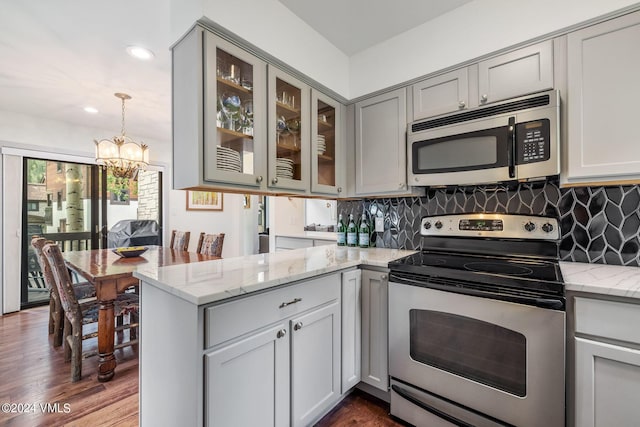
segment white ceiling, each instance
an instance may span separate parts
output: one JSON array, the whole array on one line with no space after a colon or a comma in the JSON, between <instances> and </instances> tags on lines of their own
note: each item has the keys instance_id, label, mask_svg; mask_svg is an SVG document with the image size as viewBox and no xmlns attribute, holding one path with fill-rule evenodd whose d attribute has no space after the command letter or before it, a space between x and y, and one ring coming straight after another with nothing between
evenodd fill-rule
<instances>
[{"instance_id":1,"label":"white ceiling","mask_svg":"<svg viewBox=\"0 0 640 427\"><path fill-rule=\"evenodd\" d=\"M465 4L473 0L405 0L383 1L361 0L278 0L339 49L349 56L422 24Z\"/></svg>"},{"instance_id":2,"label":"white ceiling","mask_svg":"<svg viewBox=\"0 0 640 427\"><path fill-rule=\"evenodd\" d=\"M126 133L138 141L150 138L168 142L171 134L171 68L169 46L175 41L170 39L170 0L113 0L102 2L87 0L0 0L0 110L12 111L74 124L109 130L110 134L94 136L100 138L118 135L120 131L120 100L113 96L114 91L129 93L133 99L126 104ZM471 0L397 0L393 2L365 0L325 0L321 1L279 0L337 47L349 55L423 23ZM125 50L128 45L142 45L156 53L152 61L141 61L128 56ZM99 114L91 115L82 110L89 105L99 109Z\"/></svg>"}]
</instances>

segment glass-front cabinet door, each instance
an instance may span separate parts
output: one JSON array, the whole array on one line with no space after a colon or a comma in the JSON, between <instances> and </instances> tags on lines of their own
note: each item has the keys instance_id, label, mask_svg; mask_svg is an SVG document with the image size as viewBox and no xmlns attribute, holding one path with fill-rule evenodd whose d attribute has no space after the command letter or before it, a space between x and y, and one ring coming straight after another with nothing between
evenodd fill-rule
<instances>
[{"instance_id":1,"label":"glass-front cabinet door","mask_svg":"<svg viewBox=\"0 0 640 427\"><path fill-rule=\"evenodd\" d=\"M204 125L204 181L260 186L266 171L265 120L266 64L253 56L233 45L209 33L205 33L204 48L206 61L205 72Z\"/></svg>"},{"instance_id":2,"label":"glass-front cabinet door","mask_svg":"<svg viewBox=\"0 0 640 427\"><path fill-rule=\"evenodd\" d=\"M272 188L299 190L305 190L309 188L310 140L310 102L309 97L310 89L307 85L284 72L270 65L268 69L268 102L269 120L268 124L269 134L268 185Z\"/></svg>"},{"instance_id":3,"label":"glass-front cabinet door","mask_svg":"<svg viewBox=\"0 0 640 427\"><path fill-rule=\"evenodd\" d=\"M338 195L342 192L341 174L344 157L341 135L341 105L337 102L312 88L311 97L311 119L312 123L311 130L311 192Z\"/></svg>"}]
</instances>

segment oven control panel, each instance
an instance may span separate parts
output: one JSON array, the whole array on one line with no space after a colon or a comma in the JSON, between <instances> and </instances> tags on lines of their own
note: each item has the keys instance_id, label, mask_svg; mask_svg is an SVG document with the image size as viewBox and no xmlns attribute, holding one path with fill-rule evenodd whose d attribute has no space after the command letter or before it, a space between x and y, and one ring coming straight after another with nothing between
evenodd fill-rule
<instances>
[{"instance_id":1,"label":"oven control panel","mask_svg":"<svg viewBox=\"0 0 640 427\"><path fill-rule=\"evenodd\" d=\"M473 213L475 214L464 214L423 217L421 225L421 235L428 236L485 237L531 239L556 240L560 238L559 222L556 218L520 215Z\"/></svg>"}]
</instances>

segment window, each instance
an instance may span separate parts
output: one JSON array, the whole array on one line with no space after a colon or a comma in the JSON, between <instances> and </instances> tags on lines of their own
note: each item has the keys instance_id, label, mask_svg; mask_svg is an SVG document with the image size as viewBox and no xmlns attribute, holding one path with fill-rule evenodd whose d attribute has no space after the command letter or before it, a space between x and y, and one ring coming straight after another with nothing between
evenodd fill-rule
<instances>
[{"instance_id":1,"label":"window","mask_svg":"<svg viewBox=\"0 0 640 427\"><path fill-rule=\"evenodd\" d=\"M39 211L39 202L37 201L28 201L27 204L27 210L31 212L35 212Z\"/></svg>"},{"instance_id":2,"label":"window","mask_svg":"<svg viewBox=\"0 0 640 427\"><path fill-rule=\"evenodd\" d=\"M58 191L57 194L57 210L62 210L62 192Z\"/></svg>"},{"instance_id":3,"label":"window","mask_svg":"<svg viewBox=\"0 0 640 427\"><path fill-rule=\"evenodd\" d=\"M61 162L56 162L56 172L59 173L63 173L63 163Z\"/></svg>"}]
</instances>

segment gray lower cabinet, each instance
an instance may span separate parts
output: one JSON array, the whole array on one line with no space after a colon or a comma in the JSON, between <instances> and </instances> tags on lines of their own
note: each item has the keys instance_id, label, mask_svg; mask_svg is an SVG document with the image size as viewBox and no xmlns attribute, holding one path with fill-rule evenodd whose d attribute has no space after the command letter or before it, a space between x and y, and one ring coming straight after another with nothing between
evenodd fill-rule
<instances>
[{"instance_id":1,"label":"gray lower cabinet","mask_svg":"<svg viewBox=\"0 0 640 427\"><path fill-rule=\"evenodd\" d=\"M640 322L640 304L575 297L575 322L576 326L575 347L575 426L584 427L635 426L640 418L640 407L639 403L640 389L640 332L637 327Z\"/></svg>"},{"instance_id":2,"label":"gray lower cabinet","mask_svg":"<svg viewBox=\"0 0 640 427\"><path fill-rule=\"evenodd\" d=\"M361 381L387 393L389 384L388 373L388 272L362 269L362 340L361 363Z\"/></svg>"},{"instance_id":3,"label":"gray lower cabinet","mask_svg":"<svg viewBox=\"0 0 640 427\"><path fill-rule=\"evenodd\" d=\"M145 305L145 322L141 324L140 365L140 419L143 426L172 425L209 426L266 426L279 427L312 425L338 402L341 396L341 311L342 271L293 283L260 293L215 304L195 305L150 284L141 287L141 298Z\"/></svg>"},{"instance_id":4,"label":"gray lower cabinet","mask_svg":"<svg viewBox=\"0 0 640 427\"><path fill-rule=\"evenodd\" d=\"M355 103L355 195L359 196L380 194L389 195L408 193L407 186L406 164L407 160L406 151L406 136L407 116L406 111L407 97L405 87Z\"/></svg>"},{"instance_id":5,"label":"gray lower cabinet","mask_svg":"<svg viewBox=\"0 0 640 427\"><path fill-rule=\"evenodd\" d=\"M232 344L205 355L205 368L207 396L206 404L208 417L207 424L211 426L255 426L260 425L287 426L289 422L289 383L290 373L289 358L290 342L287 335L288 327L285 323L279 323L257 333L252 334ZM245 405L250 401L250 409Z\"/></svg>"},{"instance_id":6,"label":"gray lower cabinet","mask_svg":"<svg viewBox=\"0 0 640 427\"><path fill-rule=\"evenodd\" d=\"M341 354L340 347L341 341L340 322L341 312L340 301L336 300L332 303L290 320L291 344L291 426L296 427L309 426L337 402L341 394L340 363Z\"/></svg>"},{"instance_id":7,"label":"gray lower cabinet","mask_svg":"<svg viewBox=\"0 0 640 427\"><path fill-rule=\"evenodd\" d=\"M344 393L359 383L361 379L361 319L362 271L358 269L342 273L342 316L341 320L342 338L342 367L341 392Z\"/></svg>"},{"instance_id":8,"label":"gray lower cabinet","mask_svg":"<svg viewBox=\"0 0 640 427\"><path fill-rule=\"evenodd\" d=\"M637 142L637 131L633 125L638 119L637 101L640 97L640 86L637 79L640 74L640 11L569 33L567 41L568 133L566 148L567 163L561 178L564 183L581 183L632 180L640 179L640 146Z\"/></svg>"}]
</instances>

